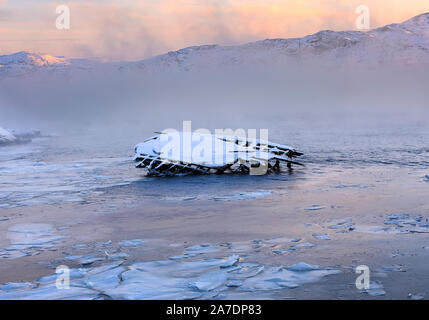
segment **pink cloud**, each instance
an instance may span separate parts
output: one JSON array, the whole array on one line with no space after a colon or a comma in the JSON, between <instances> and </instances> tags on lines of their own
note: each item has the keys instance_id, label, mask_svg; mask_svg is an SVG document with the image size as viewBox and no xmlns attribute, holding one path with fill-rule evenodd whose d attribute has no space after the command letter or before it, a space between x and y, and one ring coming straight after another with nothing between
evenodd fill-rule
<instances>
[{"instance_id":1,"label":"pink cloud","mask_svg":"<svg viewBox=\"0 0 429 320\"><path fill-rule=\"evenodd\" d=\"M187 46L212 43L227 44L237 44L267 38L303 36L324 29L332 29L336 30L353 29L356 16L354 9L363 2L359 0L220 0L147 0L143 1L113 0L89 2L85 1L70 2L71 16L71 31L55 30L55 8L58 2L35 2L31 5L19 9L5 0L0 0L0 14L8 18L0 24L1 30L8 30L0 33L1 53L25 50L79 57L96 56L112 60L121 59L139 59ZM400 21L429 10L429 2L425 0L371 0L370 5L372 16L372 27Z\"/></svg>"}]
</instances>

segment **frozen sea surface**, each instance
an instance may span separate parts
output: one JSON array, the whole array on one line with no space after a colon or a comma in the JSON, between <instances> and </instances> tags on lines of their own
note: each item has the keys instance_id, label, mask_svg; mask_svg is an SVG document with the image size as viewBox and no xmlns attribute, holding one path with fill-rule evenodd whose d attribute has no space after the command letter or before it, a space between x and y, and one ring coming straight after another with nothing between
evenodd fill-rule
<instances>
[{"instance_id":1,"label":"frozen sea surface","mask_svg":"<svg viewBox=\"0 0 429 320\"><path fill-rule=\"evenodd\" d=\"M332 297L339 292L323 286L334 277L339 277L354 260L375 265L370 288L363 291L350 287L356 278L353 268L344 282L331 281L329 286L344 285L350 290L347 297L380 298L387 297L420 298L426 290L424 278L415 269L427 265L425 240L429 232L427 195L429 168L429 140L428 111L403 111L365 115L349 112L338 117L331 114L317 118L307 114L290 120L273 119L269 126L270 141L291 145L306 154L300 159L306 166L264 176L235 175L158 178L145 176L144 170L135 168L133 146L151 136L153 132L131 130L105 136L93 132L37 138L30 143L0 147L0 228L4 231L0 237L1 281L0 298L41 299L96 299L109 297L122 299L235 298L273 298L277 294L300 297ZM72 289L61 291L55 287L55 268L61 264L70 266ZM398 292L389 273L396 273L400 264L408 271L400 274L418 279L406 292ZM153 239L160 238L173 245L157 246ZM299 289L314 285L308 294ZM24 268L37 271L37 277Z\"/></svg>"}]
</instances>

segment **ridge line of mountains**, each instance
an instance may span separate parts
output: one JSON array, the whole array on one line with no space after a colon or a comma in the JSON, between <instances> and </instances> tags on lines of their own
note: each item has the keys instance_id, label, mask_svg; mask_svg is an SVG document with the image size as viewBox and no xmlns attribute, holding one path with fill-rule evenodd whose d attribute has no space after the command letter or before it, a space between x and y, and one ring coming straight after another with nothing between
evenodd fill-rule
<instances>
[{"instance_id":1,"label":"ridge line of mountains","mask_svg":"<svg viewBox=\"0 0 429 320\"><path fill-rule=\"evenodd\" d=\"M380 65L415 65L429 63L429 13L424 13L401 23L387 25L383 27L364 32L360 31L334 31L326 30L300 38L274 39L268 39L235 46L207 45L189 47L150 58L132 62L100 62L95 60L81 59L71 59L44 54L29 53L24 51L7 55L0 55L0 76L21 75L37 72L60 73L68 73L81 70L85 72L104 67L117 71L158 72L173 70L178 71L190 71L221 70L225 68L240 68L248 66L267 66L299 64L310 64L326 66L365 66L372 67Z\"/></svg>"}]
</instances>

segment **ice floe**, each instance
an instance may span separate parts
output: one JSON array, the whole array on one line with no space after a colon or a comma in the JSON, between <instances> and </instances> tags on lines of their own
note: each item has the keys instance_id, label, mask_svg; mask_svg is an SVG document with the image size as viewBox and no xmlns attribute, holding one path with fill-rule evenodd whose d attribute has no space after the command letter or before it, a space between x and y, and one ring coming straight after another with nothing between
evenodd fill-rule
<instances>
[{"instance_id":1,"label":"ice floe","mask_svg":"<svg viewBox=\"0 0 429 320\"><path fill-rule=\"evenodd\" d=\"M295 288L311 282L316 282L326 276L340 273L340 270L330 269L325 269L315 266L311 266L305 263L299 263L286 268L282 267L270 267L266 268L261 272L255 276L245 281L242 286L238 287L237 290L244 291L257 291L261 290L263 291L278 290L284 288Z\"/></svg>"}]
</instances>

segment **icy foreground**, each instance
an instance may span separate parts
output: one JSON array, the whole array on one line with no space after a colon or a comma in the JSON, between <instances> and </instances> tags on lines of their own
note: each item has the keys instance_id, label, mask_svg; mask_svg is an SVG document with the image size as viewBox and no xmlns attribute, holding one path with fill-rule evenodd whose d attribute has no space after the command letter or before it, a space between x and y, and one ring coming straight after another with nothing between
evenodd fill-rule
<instances>
[{"instance_id":1,"label":"icy foreground","mask_svg":"<svg viewBox=\"0 0 429 320\"><path fill-rule=\"evenodd\" d=\"M282 290L292 289L319 281L324 277L341 273L338 269L330 267L322 267L301 262L286 266L272 266L249 260L248 255L254 247L269 249L274 245L291 243L291 239L281 238L282 239L259 240L222 244L204 244L187 247L181 256L173 256L166 260L161 260L127 263L128 254L123 251L130 252L147 244L140 239L122 241L118 243L121 251L111 254L106 252L114 250L114 244L110 241L100 244L100 251L106 255L70 256L66 257L67 262L78 259L83 267L69 269L70 289L58 287L58 274L51 274L32 282L11 282L0 285L0 299L138 299L218 299L259 297L264 298L271 298L273 294ZM45 250L38 243L50 245L59 239L52 240L50 225L17 225L12 231L19 234L16 241L24 242L25 246L36 246L38 250ZM21 238L21 233L35 230L38 234L25 242ZM75 245L76 250L81 250L85 247ZM97 267L91 265L103 260Z\"/></svg>"},{"instance_id":2,"label":"icy foreground","mask_svg":"<svg viewBox=\"0 0 429 320\"><path fill-rule=\"evenodd\" d=\"M115 71L132 71L154 73L165 71L198 71L230 69L249 67L275 67L281 65L312 65L337 67L346 66L361 66L372 67L380 65L413 65L423 63L429 63L429 13L425 13L398 24L392 24L366 32L356 31L334 31L326 30L300 38L278 39L269 39L236 46L205 45L186 48L136 62L101 63L96 61L81 59L70 59L26 52L21 52L9 55L0 56L0 74L24 74L36 71L45 71L55 73L61 73L79 70L91 70L99 66L110 68Z\"/></svg>"},{"instance_id":3,"label":"icy foreground","mask_svg":"<svg viewBox=\"0 0 429 320\"><path fill-rule=\"evenodd\" d=\"M282 267L266 267L257 263L240 263L238 255L221 259L213 259L191 262L180 262L171 260L136 263L124 268L121 261L98 267L90 268L70 269L72 279L70 289L64 290L59 290L56 285L57 275L48 276L38 280L38 283L9 283L0 287L0 299L42 299L105 299L105 298L138 300L157 299L175 300L180 299L213 299L220 295L224 297L233 296L232 288L238 288L235 292L244 296L257 292L268 293L282 289L292 289L307 283L316 282L326 276L339 273L336 269L326 269L301 263L286 268Z\"/></svg>"}]
</instances>

